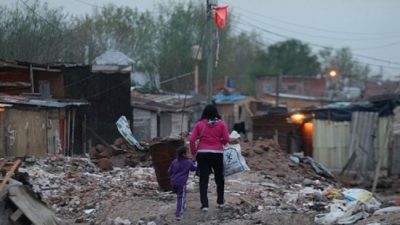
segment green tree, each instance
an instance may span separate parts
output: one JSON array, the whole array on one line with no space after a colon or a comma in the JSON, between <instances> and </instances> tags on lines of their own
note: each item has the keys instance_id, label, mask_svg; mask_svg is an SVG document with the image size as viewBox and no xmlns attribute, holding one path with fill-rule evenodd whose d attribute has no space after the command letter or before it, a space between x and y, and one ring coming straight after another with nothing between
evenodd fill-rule
<instances>
[{"instance_id":1,"label":"green tree","mask_svg":"<svg viewBox=\"0 0 400 225\"><path fill-rule=\"evenodd\" d=\"M156 51L156 63L158 72L162 81L193 71L194 67L194 62L192 58L192 46L199 45L204 49L204 45L203 45L206 20L205 6L204 5L191 1L186 3L180 2L181 3L163 4L158 5L158 10L160 13L157 19L158 34L155 47ZM173 91L189 90L193 88L193 82L184 82L192 79L182 79L169 82L162 85L162 88Z\"/></svg>"},{"instance_id":2,"label":"green tree","mask_svg":"<svg viewBox=\"0 0 400 225\"><path fill-rule=\"evenodd\" d=\"M64 52L63 49L63 44L67 39L70 26L70 18L67 14L63 13L61 8L49 8L47 3L42 4L39 0L34 1L29 1L23 4L19 3L15 9L1 8L0 25L0 29L1 33L0 38L1 43L0 52L0 58L15 59L42 63L47 62L62 61Z\"/></svg>"},{"instance_id":3,"label":"green tree","mask_svg":"<svg viewBox=\"0 0 400 225\"><path fill-rule=\"evenodd\" d=\"M260 36L256 32L248 33L242 32L236 35L231 35L227 38L222 46L223 46L220 58L219 66L216 70L217 75L221 76L222 75L227 76L234 81L235 89L245 93L251 94L255 92L254 88L254 84L255 80L250 76L254 62L257 58L259 53L262 49L262 44L260 40Z\"/></svg>"},{"instance_id":4,"label":"green tree","mask_svg":"<svg viewBox=\"0 0 400 225\"><path fill-rule=\"evenodd\" d=\"M354 59L352 52L349 48L343 48L335 50L331 48L325 48L319 52L320 60L321 61L322 71L328 71L334 68L342 78L348 78L350 83L354 84L358 84L363 81L367 77L370 72L370 69L368 65L363 66L361 63Z\"/></svg>"},{"instance_id":5,"label":"green tree","mask_svg":"<svg viewBox=\"0 0 400 225\"><path fill-rule=\"evenodd\" d=\"M317 55L313 54L310 47L306 44L298 40L293 39L277 43L273 45L269 46L266 52L260 51L256 62L254 66L253 73L256 74L271 74L271 75L280 73L285 75L304 76L311 76L319 73L320 69L320 64Z\"/></svg>"},{"instance_id":6,"label":"green tree","mask_svg":"<svg viewBox=\"0 0 400 225\"><path fill-rule=\"evenodd\" d=\"M154 57L153 47L156 37L156 29L154 21L151 15L148 11L140 13L137 9L132 9L128 7L120 7L110 4L104 7L96 8L92 16L86 15L84 17L75 19L76 23L75 28L75 34L76 46L79 46L80 52L75 58L83 57L84 46L88 46L90 50L90 58L91 60L105 51L109 49L114 49L119 50L127 55L137 62L137 69L142 70L154 70L154 66L150 64L153 55Z\"/></svg>"}]
</instances>

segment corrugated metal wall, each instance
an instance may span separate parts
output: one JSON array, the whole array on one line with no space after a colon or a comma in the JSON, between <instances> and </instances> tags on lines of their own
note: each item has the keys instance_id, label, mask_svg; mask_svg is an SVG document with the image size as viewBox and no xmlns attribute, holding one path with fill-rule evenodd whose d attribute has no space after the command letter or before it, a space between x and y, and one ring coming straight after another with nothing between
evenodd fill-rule
<instances>
[{"instance_id":1,"label":"corrugated metal wall","mask_svg":"<svg viewBox=\"0 0 400 225\"><path fill-rule=\"evenodd\" d=\"M332 170L340 170L344 166L346 162L349 157L348 146L350 135L350 122L337 122L326 120L314 120L313 151L313 156L316 160Z\"/></svg>"},{"instance_id":2,"label":"corrugated metal wall","mask_svg":"<svg viewBox=\"0 0 400 225\"><path fill-rule=\"evenodd\" d=\"M343 122L337 122L325 120L314 120L313 151L313 157L318 161L333 171L340 171L346 164L352 153L352 146L350 146L351 134L352 134L351 129L350 122L345 121ZM375 135L373 147L371 150L373 154L369 154L370 156L368 160L369 164L367 165L369 169L373 168L376 161L375 157L377 156L376 152L380 150L384 152L382 164L382 169L388 168L388 152L385 148L385 137L387 130L387 124L391 122L392 117L382 117L378 119L378 125L375 133L368 132L364 132L365 135L361 134L357 135L361 142L366 142L366 135ZM366 125L360 122L354 130L363 130L368 131L373 128L362 128Z\"/></svg>"},{"instance_id":3,"label":"corrugated metal wall","mask_svg":"<svg viewBox=\"0 0 400 225\"><path fill-rule=\"evenodd\" d=\"M133 134L138 140L143 141L147 141L151 139L152 138L151 134L151 130L153 127L151 123L151 112L149 111L136 108L134 108L133 111Z\"/></svg>"},{"instance_id":4,"label":"corrugated metal wall","mask_svg":"<svg viewBox=\"0 0 400 225\"><path fill-rule=\"evenodd\" d=\"M396 107L393 111L394 113L393 126L393 133L396 134L400 134L400 106Z\"/></svg>"},{"instance_id":5,"label":"corrugated metal wall","mask_svg":"<svg viewBox=\"0 0 400 225\"><path fill-rule=\"evenodd\" d=\"M399 106L394 109L393 130L393 145L391 151L391 156L389 161L388 164L390 168L389 171L391 175L400 175L400 108Z\"/></svg>"},{"instance_id":6,"label":"corrugated metal wall","mask_svg":"<svg viewBox=\"0 0 400 225\"><path fill-rule=\"evenodd\" d=\"M182 133L180 132L184 132L188 131L188 114L186 113L172 113L172 124L171 133L170 135L174 136L178 136Z\"/></svg>"}]
</instances>

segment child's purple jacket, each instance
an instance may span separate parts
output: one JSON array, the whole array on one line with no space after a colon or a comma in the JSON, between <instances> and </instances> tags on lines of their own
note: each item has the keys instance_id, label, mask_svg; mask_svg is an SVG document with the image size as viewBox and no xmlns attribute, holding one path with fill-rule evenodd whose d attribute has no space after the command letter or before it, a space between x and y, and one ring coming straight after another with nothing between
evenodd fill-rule
<instances>
[{"instance_id":1,"label":"child's purple jacket","mask_svg":"<svg viewBox=\"0 0 400 225\"><path fill-rule=\"evenodd\" d=\"M170 181L172 185L186 185L186 183L188 179L189 171L194 171L196 170L196 166L194 162L192 160L183 158L173 160L170 166L168 172L170 177Z\"/></svg>"}]
</instances>

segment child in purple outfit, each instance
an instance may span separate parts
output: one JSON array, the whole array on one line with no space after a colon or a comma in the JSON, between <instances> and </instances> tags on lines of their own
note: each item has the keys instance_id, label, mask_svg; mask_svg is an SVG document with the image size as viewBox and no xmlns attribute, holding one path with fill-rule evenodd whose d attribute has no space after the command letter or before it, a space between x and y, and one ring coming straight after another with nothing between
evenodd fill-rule
<instances>
[{"instance_id":1,"label":"child in purple outfit","mask_svg":"<svg viewBox=\"0 0 400 225\"><path fill-rule=\"evenodd\" d=\"M196 167L195 162L189 159L189 152L188 147L182 146L177 149L177 157L171 164L168 171L170 178L171 184L174 191L176 192L177 196L176 219L180 220L183 214L185 208L186 196L186 185L189 175L189 171L195 171Z\"/></svg>"}]
</instances>

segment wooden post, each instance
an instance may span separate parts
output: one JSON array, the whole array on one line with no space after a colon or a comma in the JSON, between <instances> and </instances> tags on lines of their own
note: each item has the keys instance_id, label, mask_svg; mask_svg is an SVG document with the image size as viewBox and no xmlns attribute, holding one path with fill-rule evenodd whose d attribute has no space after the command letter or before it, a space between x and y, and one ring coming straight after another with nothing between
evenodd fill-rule
<instances>
[{"instance_id":1,"label":"wooden post","mask_svg":"<svg viewBox=\"0 0 400 225\"><path fill-rule=\"evenodd\" d=\"M34 81L33 68L31 63L29 66L29 71L31 86L31 91L33 94L35 90L34 89Z\"/></svg>"},{"instance_id":2,"label":"wooden post","mask_svg":"<svg viewBox=\"0 0 400 225\"><path fill-rule=\"evenodd\" d=\"M386 125L385 139L384 146L384 147L381 151L379 148L378 155L377 164L375 168L374 177L372 188L372 193L375 193L380 171L380 167L381 167L383 155L384 155L384 151L388 149L389 142L391 134L392 126L392 122L389 118L389 120Z\"/></svg>"},{"instance_id":3,"label":"wooden post","mask_svg":"<svg viewBox=\"0 0 400 225\"><path fill-rule=\"evenodd\" d=\"M2 181L0 185L0 192L2 192L2 191L5 186L7 182L11 177L14 173L15 171L21 163L21 160L19 159L15 161L12 167L7 173L3 180Z\"/></svg>"}]
</instances>

